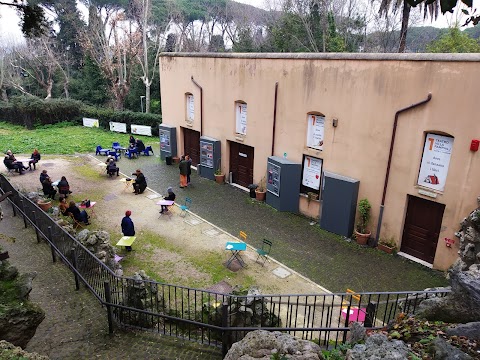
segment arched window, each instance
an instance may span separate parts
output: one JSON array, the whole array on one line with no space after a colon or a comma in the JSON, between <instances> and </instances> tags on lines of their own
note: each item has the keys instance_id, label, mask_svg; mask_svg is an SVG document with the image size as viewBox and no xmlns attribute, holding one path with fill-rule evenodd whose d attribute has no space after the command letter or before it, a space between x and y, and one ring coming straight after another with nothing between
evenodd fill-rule
<instances>
[{"instance_id":1,"label":"arched window","mask_svg":"<svg viewBox=\"0 0 480 360\"><path fill-rule=\"evenodd\" d=\"M247 105L248 104L243 101L236 101L235 103L236 125L236 134L244 135L244 137L247 133Z\"/></svg>"},{"instance_id":2,"label":"arched window","mask_svg":"<svg viewBox=\"0 0 480 360\"><path fill-rule=\"evenodd\" d=\"M318 150L323 150L324 137L324 133L325 117L324 115L318 112L311 112L307 114L307 142L306 140L307 147L312 148Z\"/></svg>"},{"instance_id":3,"label":"arched window","mask_svg":"<svg viewBox=\"0 0 480 360\"><path fill-rule=\"evenodd\" d=\"M194 95L190 93L186 93L185 95L186 109L186 114L185 118L187 122L193 122L194 120Z\"/></svg>"}]
</instances>

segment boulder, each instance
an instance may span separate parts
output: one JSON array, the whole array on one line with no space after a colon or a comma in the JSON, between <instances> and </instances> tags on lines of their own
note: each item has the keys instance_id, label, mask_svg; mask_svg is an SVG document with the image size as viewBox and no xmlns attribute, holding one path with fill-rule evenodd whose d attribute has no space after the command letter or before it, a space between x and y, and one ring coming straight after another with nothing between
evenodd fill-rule
<instances>
[{"instance_id":1,"label":"boulder","mask_svg":"<svg viewBox=\"0 0 480 360\"><path fill-rule=\"evenodd\" d=\"M474 359L467 354L463 352L458 348L451 345L441 337L437 337L433 342L433 352L435 360L469 360Z\"/></svg>"},{"instance_id":2,"label":"boulder","mask_svg":"<svg viewBox=\"0 0 480 360\"><path fill-rule=\"evenodd\" d=\"M27 352L16 346L4 340L0 340L0 359L13 359L36 360L46 360L50 359L46 356L40 355L36 353L31 353Z\"/></svg>"},{"instance_id":3,"label":"boulder","mask_svg":"<svg viewBox=\"0 0 480 360\"><path fill-rule=\"evenodd\" d=\"M348 350L346 354L346 359L349 360L403 360L408 358L409 349L403 341L397 340L388 340L387 336L383 334L374 334L367 338L365 344L356 344L353 348Z\"/></svg>"},{"instance_id":4,"label":"boulder","mask_svg":"<svg viewBox=\"0 0 480 360\"><path fill-rule=\"evenodd\" d=\"M448 336L460 336L468 338L471 340L480 341L480 322L472 322L470 323L464 324L460 324L447 328L446 332Z\"/></svg>"},{"instance_id":5,"label":"boulder","mask_svg":"<svg viewBox=\"0 0 480 360\"><path fill-rule=\"evenodd\" d=\"M293 359L297 360L306 359L312 360L319 359L323 359L322 352L318 345L310 341L298 339L288 334L282 333L277 331L273 332L262 330L257 330L248 333L242 340L233 344L223 360L247 360L259 359L270 360L276 353L280 359L283 355L288 359Z\"/></svg>"}]
</instances>

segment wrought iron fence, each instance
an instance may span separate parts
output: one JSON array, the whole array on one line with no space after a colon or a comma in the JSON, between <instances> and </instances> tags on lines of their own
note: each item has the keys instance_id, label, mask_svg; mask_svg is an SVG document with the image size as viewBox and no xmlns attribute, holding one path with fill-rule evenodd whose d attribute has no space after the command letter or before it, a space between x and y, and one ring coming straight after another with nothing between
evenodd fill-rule
<instances>
[{"instance_id":1,"label":"wrought iron fence","mask_svg":"<svg viewBox=\"0 0 480 360\"><path fill-rule=\"evenodd\" d=\"M14 214L22 215L26 228L29 224L35 229L38 242L46 241L51 247L53 261L59 258L70 268L75 277L77 289L83 283L107 310L110 331L113 332L114 325L147 330L219 347L225 354L231 344L243 338L247 332L260 329L282 331L304 339L311 340L328 349L346 341L351 321L360 321L368 328L381 328L401 313L413 313L422 300L445 295L450 291L420 291L308 294L238 296L145 280L141 278L118 276L114 272L35 204L12 186L4 176L0 174L0 187L2 192L12 191L14 195L9 198Z\"/></svg>"}]
</instances>

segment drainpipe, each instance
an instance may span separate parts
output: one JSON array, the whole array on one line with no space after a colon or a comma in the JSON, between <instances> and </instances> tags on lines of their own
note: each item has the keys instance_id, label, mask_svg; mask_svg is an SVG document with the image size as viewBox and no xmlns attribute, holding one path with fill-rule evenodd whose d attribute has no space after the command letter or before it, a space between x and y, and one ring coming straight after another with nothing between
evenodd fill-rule
<instances>
[{"instance_id":1,"label":"drainpipe","mask_svg":"<svg viewBox=\"0 0 480 360\"><path fill-rule=\"evenodd\" d=\"M275 140L276 122L277 104L278 86L278 82L276 82L275 85L274 105L273 122L273 126L272 143L271 156L274 156Z\"/></svg>"},{"instance_id":2,"label":"drainpipe","mask_svg":"<svg viewBox=\"0 0 480 360\"><path fill-rule=\"evenodd\" d=\"M417 107L426 103L430 101L432 97L432 93L429 93L426 99L403 108L399 109L395 114L389 154L384 184L382 199L380 207L379 217L378 221L376 234L375 239L375 245L377 245L380 237L380 233L383 215L385 201L388 183L391 163L393 152L396 131L398 120L399 115L404 112Z\"/></svg>"},{"instance_id":3,"label":"drainpipe","mask_svg":"<svg viewBox=\"0 0 480 360\"><path fill-rule=\"evenodd\" d=\"M200 136L204 135L203 134L203 88L195 81L193 76L191 76L191 79L194 84L200 89Z\"/></svg>"}]
</instances>

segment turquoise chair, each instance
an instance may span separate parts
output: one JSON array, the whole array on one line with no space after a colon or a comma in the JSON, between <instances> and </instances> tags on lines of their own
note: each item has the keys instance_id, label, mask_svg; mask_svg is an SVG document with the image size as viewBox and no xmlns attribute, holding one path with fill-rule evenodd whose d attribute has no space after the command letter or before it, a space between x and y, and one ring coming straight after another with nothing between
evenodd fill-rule
<instances>
[{"instance_id":1,"label":"turquoise chair","mask_svg":"<svg viewBox=\"0 0 480 360\"><path fill-rule=\"evenodd\" d=\"M181 211L182 209L181 216L184 217L185 217L187 213L187 210L188 212L192 202L192 199L188 197L186 197L185 200L185 204L180 206Z\"/></svg>"}]
</instances>

